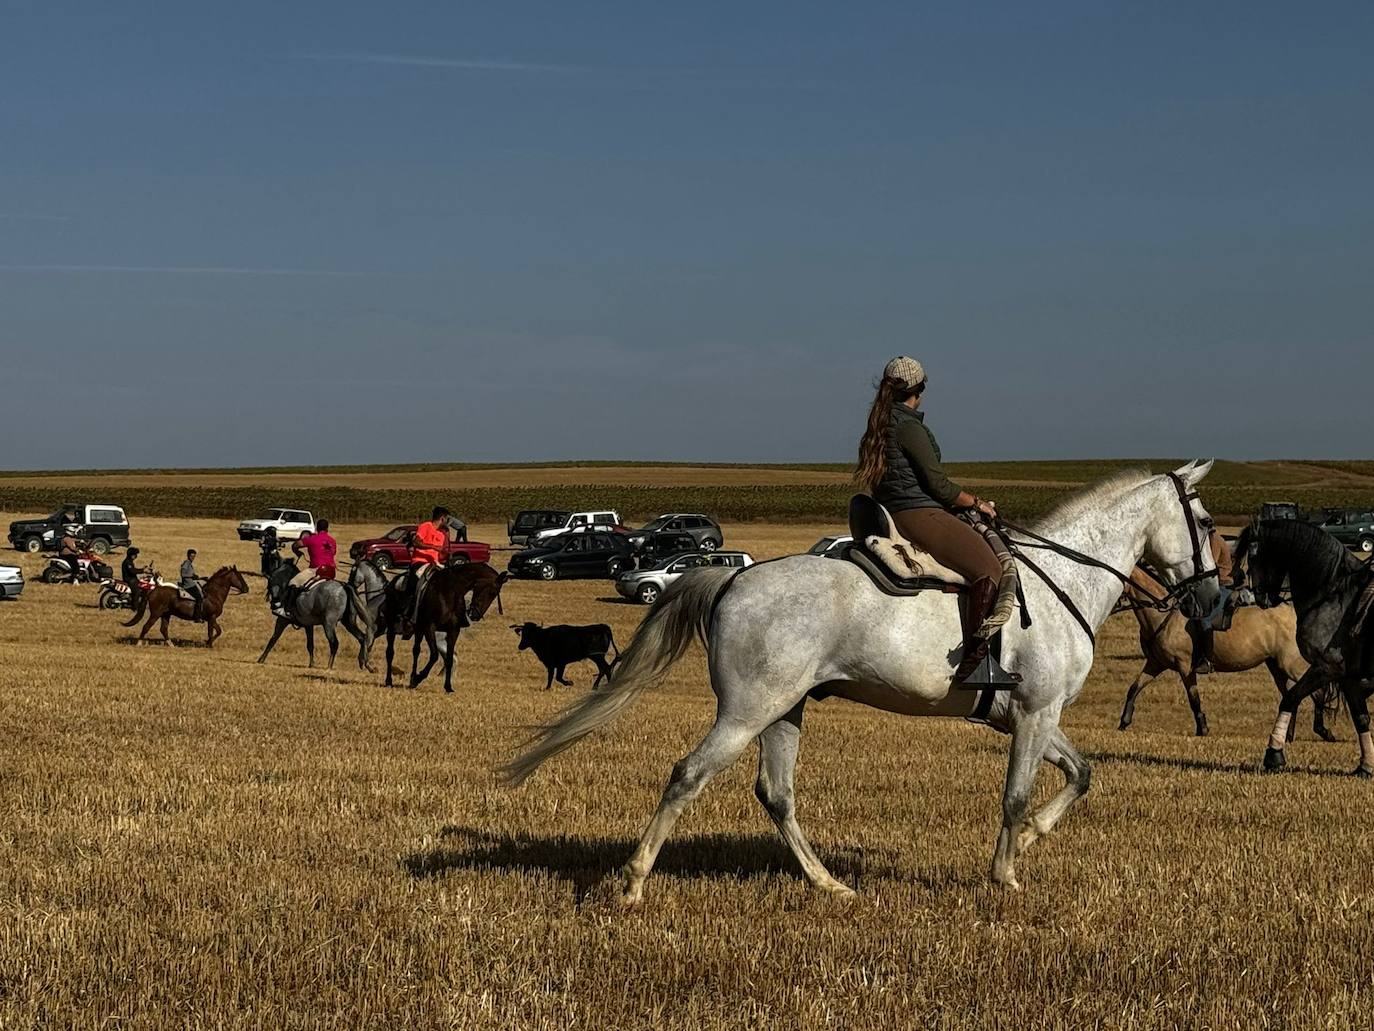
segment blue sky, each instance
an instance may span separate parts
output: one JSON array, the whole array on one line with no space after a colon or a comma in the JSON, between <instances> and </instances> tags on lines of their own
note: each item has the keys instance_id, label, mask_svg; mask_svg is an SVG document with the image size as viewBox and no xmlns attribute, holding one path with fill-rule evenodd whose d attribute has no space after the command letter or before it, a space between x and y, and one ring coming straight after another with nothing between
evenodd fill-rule
<instances>
[{"instance_id":1,"label":"blue sky","mask_svg":"<svg viewBox=\"0 0 1374 1031\"><path fill-rule=\"evenodd\" d=\"M0 7L0 460L2 468L585 458L835 461L852 456L876 375L892 353L915 354L932 374L927 415L950 459L1214 454L1231 457L1371 456L1374 289L1374 7L1368 4L894 3L115 4L8 1Z\"/></svg>"}]
</instances>

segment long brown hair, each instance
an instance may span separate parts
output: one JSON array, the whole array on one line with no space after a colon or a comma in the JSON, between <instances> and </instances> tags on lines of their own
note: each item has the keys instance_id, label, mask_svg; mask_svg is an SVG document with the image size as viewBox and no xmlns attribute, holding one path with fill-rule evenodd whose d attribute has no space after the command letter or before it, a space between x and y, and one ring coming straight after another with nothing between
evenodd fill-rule
<instances>
[{"instance_id":1,"label":"long brown hair","mask_svg":"<svg viewBox=\"0 0 1374 1031\"><path fill-rule=\"evenodd\" d=\"M896 379L884 377L877 386L877 392L869 413L866 430L860 443L858 463L854 473L853 480L856 486L869 493L873 492L886 471L886 447L891 422L893 405L919 395L924 391L924 382L912 389Z\"/></svg>"}]
</instances>

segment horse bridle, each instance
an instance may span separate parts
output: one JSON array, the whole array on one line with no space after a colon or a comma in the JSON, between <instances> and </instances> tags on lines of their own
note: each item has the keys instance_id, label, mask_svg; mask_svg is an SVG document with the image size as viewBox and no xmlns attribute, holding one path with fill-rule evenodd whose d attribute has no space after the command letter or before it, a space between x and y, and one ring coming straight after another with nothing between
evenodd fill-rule
<instances>
[{"instance_id":1,"label":"horse bridle","mask_svg":"<svg viewBox=\"0 0 1374 1031\"><path fill-rule=\"evenodd\" d=\"M1024 564L1041 579L1075 619L1091 641L1095 641L1095 632L1074 601L1034 562L1021 549L1030 548L1050 551L1077 563L1109 572L1128 587L1131 578L1107 563L997 516L995 525L1000 529L1026 537L1031 540L1012 540L1003 531L1003 537L1015 558ZM1147 605L1143 603L1136 607L1152 607L1164 613L1175 607L1180 597L1197 583L1219 575L1216 569L1206 570L1202 568L1202 551L1198 536L1199 527L1191 503L1199 498L1199 493L1190 490L1178 474L1171 472L1169 476L1183 508L1193 550L1193 573L1172 585L1161 584L1165 596Z\"/></svg>"},{"instance_id":2,"label":"horse bridle","mask_svg":"<svg viewBox=\"0 0 1374 1031\"><path fill-rule=\"evenodd\" d=\"M1212 578L1219 578L1219 572L1215 567L1204 571L1201 545L1199 539L1199 526L1191 503L1201 497L1196 490L1190 490L1178 474L1171 471L1168 475L1175 488L1184 512L1193 551L1193 574L1170 587L1167 597L1180 593L1196 584Z\"/></svg>"}]
</instances>

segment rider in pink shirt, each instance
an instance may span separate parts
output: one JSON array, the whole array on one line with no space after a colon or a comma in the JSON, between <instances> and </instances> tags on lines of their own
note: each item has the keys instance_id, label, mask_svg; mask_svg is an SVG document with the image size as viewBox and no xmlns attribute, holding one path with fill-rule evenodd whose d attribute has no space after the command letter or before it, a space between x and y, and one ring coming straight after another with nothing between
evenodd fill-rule
<instances>
[{"instance_id":1,"label":"rider in pink shirt","mask_svg":"<svg viewBox=\"0 0 1374 1031\"><path fill-rule=\"evenodd\" d=\"M290 581L282 596L274 606L274 611L281 616L288 616L300 591L318 579L334 580L336 573L337 542L328 532L329 524L327 520L321 519L316 522L316 532L304 535L291 545L293 554L299 556L304 552L307 557L307 567L296 574Z\"/></svg>"},{"instance_id":2,"label":"rider in pink shirt","mask_svg":"<svg viewBox=\"0 0 1374 1031\"><path fill-rule=\"evenodd\" d=\"M322 519L317 521L316 532L304 535L292 545L292 550L295 555L299 556L303 547L307 556L310 569L318 576L329 579L334 579L336 571L337 542L328 532L328 520Z\"/></svg>"}]
</instances>

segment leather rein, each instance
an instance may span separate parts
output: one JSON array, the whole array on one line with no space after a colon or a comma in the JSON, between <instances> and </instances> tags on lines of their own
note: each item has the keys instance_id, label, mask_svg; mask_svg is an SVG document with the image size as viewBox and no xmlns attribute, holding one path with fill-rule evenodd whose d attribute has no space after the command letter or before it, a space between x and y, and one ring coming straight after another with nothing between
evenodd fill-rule
<instances>
[{"instance_id":1,"label":"leather rein","mask_svg":"<svg viewBox=\"0 0 1374 1031\"><path fill-rule=\"evenodd\" d=\"M1037 564L1026 555L1023 548L1050 551L1076 563L1109 572L1126 586L1130 584L1130 577L1109 564L998 516L994 525L1003 532L1002 536L1015 558L1037 575L1078 623L1091 642L1095 643L1095 631L1072 598ZM1131 608L1153 608L1163 613L1176 607L1182 595L1195 584L1219 575L1216 569L1204 570L1202 566L1202 551L1198 536L1198 522L1190 504L1200 496L1196 491L1190 491L1180 476L1172 472L1167 475L1174 486L1184 512L1193 549L1193 574L1172 585L1159 584L1165 592L1163 597L1150 603L1131 602ZM1030 540L1014 540L1006 535L1007 530Z\"/></svg>"}]
</instances>

